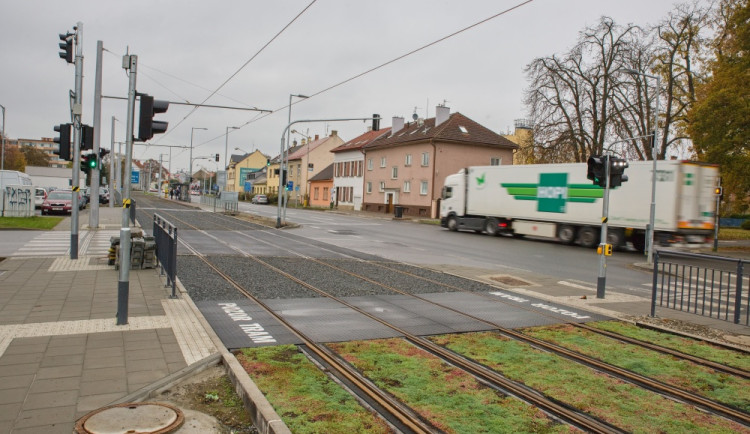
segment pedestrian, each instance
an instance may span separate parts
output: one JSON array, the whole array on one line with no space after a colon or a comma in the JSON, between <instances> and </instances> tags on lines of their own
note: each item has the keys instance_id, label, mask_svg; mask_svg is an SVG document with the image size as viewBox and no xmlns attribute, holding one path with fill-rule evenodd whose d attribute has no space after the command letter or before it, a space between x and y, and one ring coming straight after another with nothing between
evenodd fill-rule
<instances>
[{"instance_id":1,"label":"pedestrian","mask_svg":"<svg viewBox=\"0 0 750 434\"><path fill-rule=\"evenodd\" d=\"M174 199L174 190L175 189L171 188L169 190L169 195L171 200Z\"/></svg>"}]
</instances>

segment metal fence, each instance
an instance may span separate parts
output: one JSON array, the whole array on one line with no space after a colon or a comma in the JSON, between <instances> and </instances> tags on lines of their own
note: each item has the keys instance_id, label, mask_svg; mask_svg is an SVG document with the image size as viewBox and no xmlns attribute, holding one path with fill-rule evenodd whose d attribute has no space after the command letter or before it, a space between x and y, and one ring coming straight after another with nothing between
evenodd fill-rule
<instances>
[{"instance_id":1,"label":"metal fence","mask_svg":"<svg viewBox=\"0 0 750 434\"><path fill-rule=\"evenodd\" d=\"M177 257L177 228L172 224L159 215L154 213L153 234L156 244L157 258L161 268L161 273L167 275L167 286L172 286L172 293L171 298L176 298L176 279Z\"/></svg>"},{"instance_id":2,"label":"metal fence","mask_svg":"<svg viewBox=\"0 0 750 434\"><path fill-rule=\"evenodd\" d=\"M739 324L750 325L750 300L748 296L748 276L743 274L747 260L708 255L656 250L654 257L651 316L655 316L656 306L687 312L698 315L710 317Z\"/></svg>"}]
</instances>

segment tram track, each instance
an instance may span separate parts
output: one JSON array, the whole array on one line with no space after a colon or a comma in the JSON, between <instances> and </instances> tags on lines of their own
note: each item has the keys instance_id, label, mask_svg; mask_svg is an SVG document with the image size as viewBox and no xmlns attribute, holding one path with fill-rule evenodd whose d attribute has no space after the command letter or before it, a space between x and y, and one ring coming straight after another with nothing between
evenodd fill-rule
<instances>
[{"instance_id":1,"label":"tram track","mask_svg":"<svg viewBox=\"0 0 750 434\"><path fill-rule=\"evenodd\" d=\"M577 362L673 398L699 407L746 425L750 424L750 418L746 413L669 385L658 382L636 373L610 365L568 349L501 326L453 308L389 286L318 259L289 250L293 254L308 261L312 261L375 285L386 287L394 292L416 298L423 302L463 315L491 326L504 336L524 342L534 347L549 351ZM536 393L531 392L521 384L511 382L501 375L474 362L466 360L452 352L423 338L416 336L365 311L270 264L239 249L229 246L243 256L257 262L279 274L300 284L322 296L336 301L396 331L414 344L471 373L476 377L525 400L574 425L593 432L618 432L617 428L600 421L570 413L570 409L560 408L558 404ZM250 297L265 309L302 339L303 335L260 301L256 299L237 282L213 265L207 257L199 257L218 274L229 281L237 290ZM452 286L391 267L387 264L365 261L369 264L390 269L416 278L423 279L437 285ZM269 242L240 231L240 235L262 242ZM193 228L201 230L171 213L172 217ZM318 345L304 337L305 345ZM695 357L694 363L709 362ZM739 370L740 377L747 378L746 372ZM490 298L495 302L503 303L502 299ZM319 350L330 357L330 351ZM237 230L225 225L226 230ZM453 289L459 291L463 289L454 286ZM352 260L363 261L353 256Z\"/></svg>"}]
</instances>

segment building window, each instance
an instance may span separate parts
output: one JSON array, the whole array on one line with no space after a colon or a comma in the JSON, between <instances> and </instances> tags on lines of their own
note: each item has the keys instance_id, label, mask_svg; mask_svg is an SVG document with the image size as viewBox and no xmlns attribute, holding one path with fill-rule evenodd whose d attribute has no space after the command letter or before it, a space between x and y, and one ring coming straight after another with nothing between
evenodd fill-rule
<instances>
[{"instance_id":1,"label":"building window","mask_svg":"<svg viewBox=\"0 0 750 434\"><path fill-rule=\"evenodd\" d=\"M410 181L404 181L403 188L403 192L408 193L410 192Z\"/></svg>"},{"instance_id":2,"label":"building window","mask_svg":"<svg viewBox=\"0 0 750 434\"><path fill-rule=\"evenodd\" d=\"M369 171L373 170L373 163L372 159L368 159L367 166L367 168Z\"/></svg>"},{"instance_id":3,"label":"building window","mask_svg":"<svg viewBox=\"0 0 750 434\"><path fill-rule=\"evenodd\" d=\"M386 158L384 155L382 158L381 156L380 166L381 168L385 168L386 166Z\"/></svg>"},{"instance_id":4,"label":"building window","mask_svg":"<svg viewBox=\"0 0 750 434\"><path fill-rule=\"evenodd\" d=\"M491 160L490 165L493 166L497 166L501 165L502 159L498 157L492 157Z\"/></svg>"},{"instance_id":5,"label":"building window","mask_svg":"<svg viewBox=\"0 0 750 434\"><path fill-rule=\"evenodd\" d=\"M367 182L366 185L366 193L371 194L372 192L372 184L371 182Z\"/></svg>"},{"instance_id":6,"label":"building window","mask_svg":"<svg viewBox=\"0 0 750 434\"><path fill-rule=\"evenodd\" d=\"M382 192L385 190L385 182L380 182L379 191Z\"/></svg>"},{"instance_id":7,"label":"building window","mask_svg":"<svg viewBox=\"0 0 750 434\"><path fill-rule=\"evenodd\" d=\"M428 152L424 152L423 154L422 152L422 157L421 166L425 166L423 167L429 166L429 154Z\"/></svg>"},{"instance_id":8,"label":"building window","mask_svg":"<svg viewBox=\"0 0 750 434\"><path fill-rule=\"evenodd\" d=\"M398 167L394 166L393 168L392 166L392 171L391 178L393 179L397 179L398 177Z\"/></svg>"},{"instance_id":9,"label":"building window","mask_svg":"<svg viewBox=\"0 0 750 434\"><path fill-rule=\"evenodd\" d=\"M329 196L329 188L327 187L323 187L323 200L327 201Z\"/></svg>"},{"instance_id":10,"label":"building window","mask_svg":"<svg viewBox=\"0 0 750 434\"><path fill-rule=\"evenodd\" d=\"M412 155L410 154L406 154L405 161L405 166L411 166L412 160Z\"/></svg>"},{"instance_id":11,"label":"building window","mask_svg":"<svg viewBox=\"0 0 750 434\"><path fill-rule=\"evenodd\" d=\"M317 200L319 199L319 187L315 187L314 190L314 199Z\"/></svg>"},{"instance_id":12,"label":"building window","mask_svg":"<svg viewBox=\"0 0 750 434\"><path fill-rule=\"evenodd\" d=\"M420 188L420 195L427 195L428 193L428 181L421 181Z\"/></svg>"}]
</instances>

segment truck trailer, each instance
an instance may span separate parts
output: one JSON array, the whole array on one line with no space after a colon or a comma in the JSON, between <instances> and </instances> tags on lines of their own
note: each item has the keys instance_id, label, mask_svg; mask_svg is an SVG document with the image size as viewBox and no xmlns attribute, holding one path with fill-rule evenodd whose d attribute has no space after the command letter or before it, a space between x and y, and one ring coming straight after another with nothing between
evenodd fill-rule
<instances>
[{"instance_id":1,"label":"truck trailer","mask_svg":"<svg viewBox=\"0 0 750 434\"><path fill-rule=\"evenodd\" d=\"M487 233L492 236L504 234L520 237L531 236L554 239L567 244L577 243L588 248L599 245L603 212L604 188L593 184L587 177L587 163L559 164L480 166L466 168L445 178L440 207L441 226L453 231L468 230ZM718 166L688 161L665 160L657 162L656 177L654 245L691 244L706 244L712 240L715 216L714 188L720 184ZM607 242L618 248L630 241L636 250L643 251L650 218L653 161L630 162L625 172L629 180L610 190Z\"/></svg>"}]
</instances>

